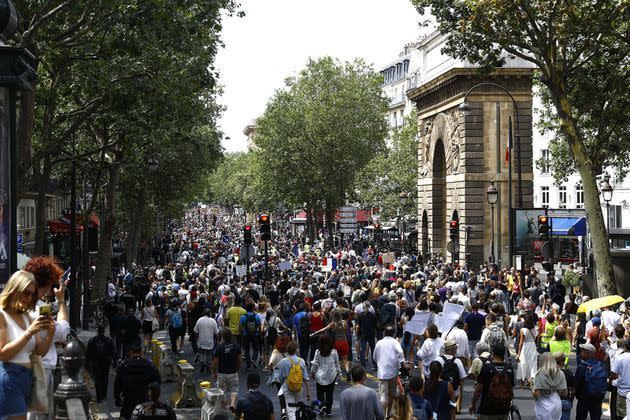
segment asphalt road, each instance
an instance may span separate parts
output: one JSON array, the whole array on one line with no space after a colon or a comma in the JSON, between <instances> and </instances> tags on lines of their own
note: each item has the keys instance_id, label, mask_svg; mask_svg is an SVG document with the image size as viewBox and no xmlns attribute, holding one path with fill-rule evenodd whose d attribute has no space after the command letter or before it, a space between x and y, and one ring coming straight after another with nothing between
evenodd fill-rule
<instances>
[{"instance_id":1,"label":"asphalt road","mask_svg":"<svg viewBox=\"0 0 630 420\"><path fill-rule=\"evenodd\" d=\"M523 420L534 420L534 401L530 390L521 389L517 386L514 391L515 395L515 403L519 409ZM115 406L113 396L113 387L114 373L113 369L110 374L110 383L107 400L103 404L93 407L102 419L114 419L119 417L119 410ZM257 370L261 377L261 383L260 390L272 400L276 411L276 419L280 419L280 407L276 389L266 385L268 375L263 373L261 369ZM466 413L470 404L474 382L465 380L462 410L462 414L457 415L457 419L467 420L475 418ZM351 385L346 382L345 378L340 378L338 385L335 387L332 419L340 419L339 410L340 393ZM200 408L192 409L176 409L178 419L199 419ZM168 401L175 391L176 384L171 382L162 384L162 401ZM240 384L239 395L247 393L246 380L247 372L244 362L240 372ZM377 390L378 383L375 376L377 371L368 369L368 379L365 385ZM178 358L191 362L194 357L190 344L186 341L184 348L185 353ZM197 384L203 381L210 380L210 375L200 373L200 368L196 365L195 380ZM166 331L159 331L154 337L169 344ZM311 382L310 386L312 398L316 398L315 385ZM570 368L575 370L575 357L570 359ZM575 417L575 403L571 418ZM604 409L608 409L606 404Z\"/></svg>"}]
</instances>

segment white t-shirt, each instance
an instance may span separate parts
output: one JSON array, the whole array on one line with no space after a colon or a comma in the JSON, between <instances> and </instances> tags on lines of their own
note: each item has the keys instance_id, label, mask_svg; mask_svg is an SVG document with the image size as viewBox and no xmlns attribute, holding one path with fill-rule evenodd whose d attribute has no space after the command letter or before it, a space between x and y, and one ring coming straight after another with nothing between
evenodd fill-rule
<instances>
[{"instance_id":1,"label":"white t-shirt","mask_svg":"<svg viewBox=\"0 0 630 420\"><path fill-rule=\"evenodd\" d=\"M144 307L142 311L143 319L143 321L151 321L151 323L155 317L156 319L156 312L155 307L151 306L152 307Z\"/></svg>"},{"instance_id":2,"label":"white t-shirt","mask_svg":"<svg viewBox=\"0 0 630 420\"><path fill-rule=\"evenodd\" d=\"M212 318L208 316L204 316L199 319L195 325L194 330L198 335L198 339L197 343L200 348L209 350L214 348L214 339L215 335L218 335L219 331L217 322Z\"/></svg>"},{"instance_id":3,"label":"white t-shirt","mask_svg":"<svg viewBox=\"0 0 630 420\"><path fill-rule=\"evenodd\" d=\"M425 340L420 349L417 353L418 358L421 359L424 367L425 373L427 376L429 373L429 366L431 362L435 361L438 357L444 345L444 339L437 337L439 338L433 339L429 338Z\"/></svg>"}]
</instances>

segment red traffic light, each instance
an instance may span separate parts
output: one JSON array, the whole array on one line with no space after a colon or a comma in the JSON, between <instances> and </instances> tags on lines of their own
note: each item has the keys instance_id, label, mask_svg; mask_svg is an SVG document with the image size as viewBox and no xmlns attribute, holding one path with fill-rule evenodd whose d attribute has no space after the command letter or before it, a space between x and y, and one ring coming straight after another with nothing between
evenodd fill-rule
<instances>
[{"instance_id":1,"label":"red traffic light","mask_svg":"<svg viewBox=\"0 0 630 420\"><path fill-rule=\"evenodd\" d=\"M548 224L549 218L548 220L548 216L544 215L542 215L538 217L538 220L539 224Z\"/></svg>"},{"instance_id":2,"label":"red traffic light","mask_svg":"<svg viewBox=\"0 0 630 420\"><path fill-rule=\"evenodd\" d=\"M450 227L453 228L457 228L458 226L458 221L456 220L451 220L450 223Z\"/></svg>"},{"instance_id":3,"label":"red traffic light","mask_svg":"<svg viewBox=\"0 0 630 420\"><path fill-rule=\"evenodd\" d=\"M251 231L251 225L245 225L244 228L245 231Z\"/></svg>"}]
</instances>

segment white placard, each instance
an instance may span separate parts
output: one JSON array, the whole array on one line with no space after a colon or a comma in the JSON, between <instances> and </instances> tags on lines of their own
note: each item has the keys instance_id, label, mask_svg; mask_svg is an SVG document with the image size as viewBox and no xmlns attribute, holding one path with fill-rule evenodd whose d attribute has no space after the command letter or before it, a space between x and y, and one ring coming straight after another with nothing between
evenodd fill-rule
<instances>
[{"instance_id":1,"label":"white placard","mask_svg":"<svg viewBox=\"0 0 630 420\"><path fill-rule=\"evenodd\" d=\"M395 260L395 253L393 252L387 252L382 254L382 260L384 265L387 265L393 263Z\"/></svg>"},{"instance_id":2,"label":"white placard","mask_svg":"<svg viewBox=\"0 0 630 420\"><path fill-rule=\"evenodd\" d=\"M446 302L443 307L443 312L435 317L435 323L438 328L438 331L443 334L447 334L452 328L463 313L465 308L462 305Z\"/></svg>"},{"instance_id":3,"label":"white placard","mask_svg":"<svg viewBox=\"0 0 630 420\"><path fill-rule=\"evenodd\" d=\"M414 314L413 318L405 324L405 331L412 333L410 334L420 335L424 334L428 324L430 317L431 313L421 313L417 314Z\"/></svg>"},{"instance_id":4,"label":"white placard","mask_svg":"<svg viewBox=\"0 0 630 420\"><path fill-rule=\"evenodd\" d=\"M522 255L518 255L518 254L515 256L516 260L516 269L517 271L521 271L523 269L522 266Z\"/></svg>"},{"instance_id":5,"label":"white placard","mask_svg":"<svg viewBox=\"0 0 630 420\"><path fill-rule=\"evenodd\" d=\"M236 268L236 276L239 277L244 277L246 274L246 266L242 265L237 265Z\"/></svg>"},{"instance_id":6,"label":"white placard","mask_svg":"<svg viewBox=\"0 0 630 420\"><path fill-rule=\"evenodd\" d=\"M292 268L292 264L290 260L280 261L278 268L279 266L280 271L284 271L291 270Z\"/></svg>"}]
</instances>

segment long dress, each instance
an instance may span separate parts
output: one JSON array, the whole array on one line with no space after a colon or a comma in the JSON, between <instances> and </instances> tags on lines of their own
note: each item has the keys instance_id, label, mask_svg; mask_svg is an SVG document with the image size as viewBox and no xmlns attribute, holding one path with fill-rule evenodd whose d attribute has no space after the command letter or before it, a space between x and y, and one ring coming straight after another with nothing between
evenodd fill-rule
<instances>
[{"instance_id":1,"label":"long dress","mask_svg":"<svg viewBox=\"0 0 630 420\"><path fill-rule=\"evenodd\" d=\"M534 377L538 369L537 364L538 353L537 352L535 339L538 333L537 328L529 329L525 328L521 328L521 332L523 335L523 345L520 353L517 374L517 379L522 380L533 380Z\"/></svg>"}]
</instances>

